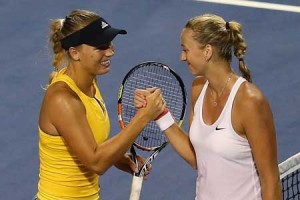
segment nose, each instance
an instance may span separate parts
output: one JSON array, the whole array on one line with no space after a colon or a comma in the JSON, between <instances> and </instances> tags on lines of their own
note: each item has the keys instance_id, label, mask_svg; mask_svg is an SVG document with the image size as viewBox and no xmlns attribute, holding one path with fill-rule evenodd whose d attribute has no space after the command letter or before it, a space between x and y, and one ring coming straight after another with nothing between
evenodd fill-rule
<instances>
[{"instance_id":1,"label":"nose","mask_svg":"<svg viewBox=\"0 0 300 200\"><path fill-rule=\"evenodd\" d=\"M114 54L114 45L112 44L109 46L110 47L105 50L105 55L109 57L113 56Z\"/></svg>"}]
</instances>

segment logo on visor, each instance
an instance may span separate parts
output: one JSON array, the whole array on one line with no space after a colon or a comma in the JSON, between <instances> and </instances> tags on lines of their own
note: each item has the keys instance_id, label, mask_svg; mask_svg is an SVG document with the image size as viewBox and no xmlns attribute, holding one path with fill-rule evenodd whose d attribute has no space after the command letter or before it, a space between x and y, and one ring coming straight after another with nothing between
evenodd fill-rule
<instances>
[{"instance_id":1,"label":"logo on visor","mask_svg":"<svg viewBox=\"0 0 300 200\"><path fill-rule=\"evenodd\" d=\"M102 21L102 26L101 24L102 28L103 29L108 26L109 26L106 22Z\"/></svg>"}]
</instances>

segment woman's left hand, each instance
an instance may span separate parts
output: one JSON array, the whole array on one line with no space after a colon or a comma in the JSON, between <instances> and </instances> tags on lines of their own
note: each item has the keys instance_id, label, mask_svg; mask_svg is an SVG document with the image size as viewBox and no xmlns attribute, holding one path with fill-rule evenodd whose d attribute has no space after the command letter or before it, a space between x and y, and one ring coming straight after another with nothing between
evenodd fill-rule
<instances>
[{"instance_id":1,"label":"woman's left hand","mask_svg":"<svg viewBox=\"0 0 300 200\"><path fill-rule=\"evenodd\" d=\"M117 168L121 170L129 173L132 174L135 172L138 172L140 168L145 162L145 158L141 157L143 156L137 155L138 164L139 168L138 170L137 167L132 159L132 155L128 153L126 153L115 165ZM145 171L144 178L146 180L152 168L152 167L151 163L148 167L147 165L147 170Z\"/></svg>"}]
</instances>

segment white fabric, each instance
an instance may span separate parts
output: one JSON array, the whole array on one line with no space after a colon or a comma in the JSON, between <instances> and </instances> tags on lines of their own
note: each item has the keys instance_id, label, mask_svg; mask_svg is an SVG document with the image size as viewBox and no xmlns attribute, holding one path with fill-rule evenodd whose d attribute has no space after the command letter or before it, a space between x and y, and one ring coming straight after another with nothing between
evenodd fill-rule
<instances>
[{"instance_id":1,"label":"white fabric","mask_svg":"<svg viewBox=\"0 0 300 200\"><path fill-rule=\"evenodd\" d=\"M165 131L168 128L173 124L175 123L175 121L171 113L170 112L169 110L165 115L161 116L160 118L155 121L157 125L158 125L161 130L161 131Z\"/></svg>"},{"instance_id":2,"label":"white fabric","mask_svg":"<svg viewBox=\"0 0 300 200\"><path fill-rule=\"evenodd\" d=\"M195 200L261 200L261 189L257 172L248 141L237 134L232 127L231 114L233 102L240 85L246 80L240 77L236 82L233 87L226 103L218 119L211 125L205 124L202 117L203 100L208 86L208 82L206 82L201 92L195 105L193 119L190 130L190 138L195 150L197 159L198 175L196 186L196 195Z\"/></svg>"}]
</instances>

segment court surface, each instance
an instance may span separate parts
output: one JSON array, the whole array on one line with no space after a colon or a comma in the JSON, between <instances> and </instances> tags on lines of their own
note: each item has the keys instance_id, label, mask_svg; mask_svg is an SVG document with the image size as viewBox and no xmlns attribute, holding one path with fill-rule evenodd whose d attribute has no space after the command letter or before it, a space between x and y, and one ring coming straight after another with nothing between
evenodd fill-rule
<instances>
[{"instance_id":1,"label":"court surface","mask_svg":"<svg viewBox=\"0 0 300 200\"><path fill-rule=\"evenodd\" d=\"M40 88L47 83L48 76L52 69L51 64L51 55L47 45L47 39L49 20L53 18L63 18L73 9L89 9L98 13L114 26L124 28L128 31L128 35L119 37L114 41L116 48L116 53L112 61L111 72L104 76L99 77L99 86L106 102L111 121L111 135L117 134L120 129L117 120L117 100L118 88L125 73L136 64L148 60L155 60L169 65L182 76L187 88L189 88L193 79L184 63L179 60L181 48L179 39L181 30L187 20L194 16L205 13L213 13L223 16L227 21L235 20L244 24L244 35L249 48L245 60L252 71L254 82L264 93L268 99L273 110L277 133L278 147L278 157L280 162L300 151L300 110L299 106L300 100L300 24L300 12L292 12L187 0L139 0L112 0L108 1L100 0L95 1L89 0L53 0L49 1L29 0L0 0L0 36L1 40L0 53L1 72L0 77L0 125L1 129L0 152L1 161L0 166L0 199L25 200L31 199L37 191L38 171L39 164L38 157L38 136L37 132L39 109L44 91ZM196 172L190 167L168 146L154 162L152 171L148 180L144 182L142 193L142 200L183 200L194 199ZM128 199L131 185L131 176L113 168L101 177L101 194L103 200L121 200ZM300 5L299 0L266 0L266 2L279 4L283 2L299 9ZM238 71L235 59L232 66ZM187 131L187 122L183 127Z\"/></svg>"}]
</instances>

